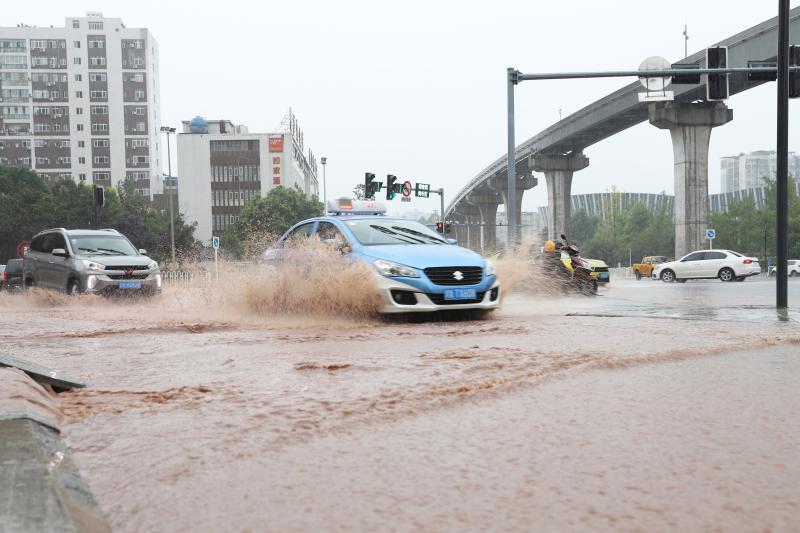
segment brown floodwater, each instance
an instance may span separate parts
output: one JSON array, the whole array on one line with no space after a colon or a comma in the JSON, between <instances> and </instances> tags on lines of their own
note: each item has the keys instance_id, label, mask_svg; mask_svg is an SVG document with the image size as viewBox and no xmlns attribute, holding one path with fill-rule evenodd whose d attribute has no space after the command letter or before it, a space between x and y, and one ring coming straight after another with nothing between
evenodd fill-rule
<instances>
[{"instance_id":1,"label":"brown floodwater","mask_svg":"<svg viewBox=\"0 0 800 533\"><path fill-rule=\"evenodd\" d=\"M795 315L780 321L768 309L771 283L670 285L616 281L595 298L518 292L507 297L503 308L484 321L454 315L427 321L375 319L359 268L340 263L336 274L350 281L336 286L306 286L291 274L261 269L223 276L221 285L169 288L159 297L142 301L63 296L42 291L0 299L0 342L5 352L62 370L89 383L87 390L57 395L63 433L114 531L411 530L675 530L796 530L800 519L799 477L800 331ZM340 303L325 300L348 294Z\"/></svg>"}]
</instances>

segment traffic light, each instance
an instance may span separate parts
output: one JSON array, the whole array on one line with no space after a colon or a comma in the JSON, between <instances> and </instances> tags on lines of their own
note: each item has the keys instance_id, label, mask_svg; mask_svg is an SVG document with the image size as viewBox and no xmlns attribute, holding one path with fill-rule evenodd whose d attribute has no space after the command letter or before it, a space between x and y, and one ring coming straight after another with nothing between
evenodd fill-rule
<instances>
[{"instance_id":1,"label":"traffic light","mask_svg":"<svg viewBox=\"0 0 800 533\"><path fill-rule=\"evenodd\" d=\"M387 175L386 192L386 200L392 200L396 195L396 191L395 182L397 181L397 177L393 175Z\"/></svg>"},{"instance_id":2,"label":"traffic light","mask_svg":"<svg viewBox=\"0 0 800 533\"><path fill-rule=\"evenodd\" d=\"M104 188L96 186L94 188L94 205L98 207L104 207Z\"/></svg>"},{"instance_id":3,"label":"traffic light","mask_svg":"<svg viewBox=\"0 0 800 533\"><path fill-rule=\"evenodd\" d=\"M800 71L790 71L789 76L789 98L795 98L800 97ZM800 66L800 45L790 45L789 50L789 67Z\"/></svg>"},{"instance_id":4,"label":"traffic light","mask_svg":"<svg viewBox=\"0 0 800 533\"><path fill-rule=\"evenodd\" d=\"M711 101L715 100L719 101L728 99L729 93L728 74L709 74L707 77L707 100ZM724 68L728 68L727 59L727 47L713 47L706 49L706 65L708 69Z\"/></svg>"},{"instance_id":5,"label":"traffic light","mask_svg":"<svg viewBox=\"0 0 800 533\"><path fill-rule=\"evenodd\" d=\"M364 199L374 199L375 189L373 182L375 178L375 173L365 172L364 193Z\"/></svg>"},{"instance_id":6,"label":"traffic light","mask_svg":"<svg viewBox=\"0 0 800 533\"><path fill-rule=\"evenodd\" d=\"M442 222L436 222L436 231L443 234L444 232L444 226Z\"/></svg>"}]
</instances>

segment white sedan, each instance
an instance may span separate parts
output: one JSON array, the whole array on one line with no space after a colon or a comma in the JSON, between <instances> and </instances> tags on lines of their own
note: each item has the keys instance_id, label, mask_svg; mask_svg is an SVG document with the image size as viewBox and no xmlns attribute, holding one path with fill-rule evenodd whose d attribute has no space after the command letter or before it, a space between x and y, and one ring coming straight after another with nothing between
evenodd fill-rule
<instances>
[{"instance_id":1,"label":"white sedan","mask_svg":"<svg viewBox=\"0 0 800 533\"><path fill-rule=\"evenodd\" d=\"M787 263L787 273L789 277L800 276L800 260L789 260ZM777 267L773 265L769 272L769 276L775 276Z\"/></svg>"},{"instance_id":2,"label":"white sedan","mask_svg":"<svg viewBox=\"0 0 800 533\"><path fill-rule=\"evenodd\" d=\"M757 258L745 256L737 252L729 250L703 250L690 253L678 260L660 264L652 272L652 279L660 279L665 282L683 282L689 279L711 279L718 278L722 281L744 281L746 277L760 274L761 269Z\"/></svg>"}]
</instances>

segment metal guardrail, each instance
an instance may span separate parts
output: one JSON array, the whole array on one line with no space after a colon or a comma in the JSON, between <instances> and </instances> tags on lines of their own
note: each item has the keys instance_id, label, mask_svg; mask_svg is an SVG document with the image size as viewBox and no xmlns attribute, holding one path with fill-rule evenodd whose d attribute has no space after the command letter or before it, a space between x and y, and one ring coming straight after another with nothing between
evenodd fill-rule
<instances>
[{"instance_id":1,"label":"metal guardrail","mask_svg":"<svg viewBox=\"0 0 800 533\"><path fill-rule=\"evenodd\" d=\"M205 271L162 271L162 278L164 286L169 287L191 288L200 287L206 287L212 284L213 277L211 272Z\"/></svg>"}]
</instances>

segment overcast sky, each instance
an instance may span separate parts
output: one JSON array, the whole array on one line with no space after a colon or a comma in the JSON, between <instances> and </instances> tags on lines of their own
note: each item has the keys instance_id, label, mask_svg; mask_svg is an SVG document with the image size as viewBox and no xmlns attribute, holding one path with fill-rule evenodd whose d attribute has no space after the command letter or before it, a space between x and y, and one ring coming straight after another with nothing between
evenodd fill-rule
<instances>
[{"instance_id":1,"label":"overcast sky","mask_svg":"<svg viewBox=\"0 0 800 533\"><path fill-rule=\"evenodd\" d=\"M752 0L648 2L643 0L519 1L369 1L190 2L138 0L134 2L105 1L41 0L34 2L3 2L1 25L63 26L64 18L98 10L108 17L120 17L128 27L148 27L160 45L161 110L166 124L177 126L196 115L247 124L251 132L274 131L291 105L305 134L305 144L319 156L327 156L328 196L348 194L369 169L382 179L388 174L445 188L448 201L465 182L506 151L506 66L527 72L635 69L645 57L658 55L674 62L684 56L683 28L688 24L690 54L777 14L778 1ZM601 192L613 187L628 192L673 192L672 150L668 132L644 123L586 149L591 166L575 175L573 193ZM775 147L775 84L767 84L731 98L734 122L714 130L711 137L709 192L719 192L719 156ZM517 142L523 141L565 116L631 81L617 80L527 82L517 88ZM547 203L544 180L540 175L540 186L524 195L525 211ZM413 200L412 209L437 209L438 199ZM790 125L790 149L800 149L800 127ZM792 102L790 118L796 116L797 104Z\"/></svg>"}]
</instances>

